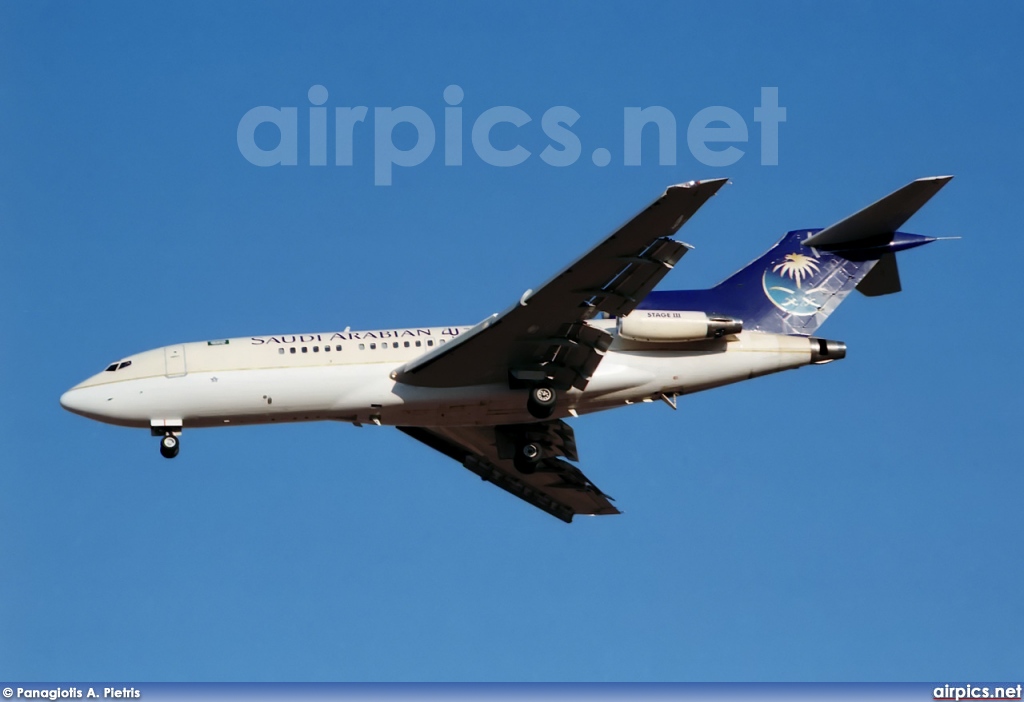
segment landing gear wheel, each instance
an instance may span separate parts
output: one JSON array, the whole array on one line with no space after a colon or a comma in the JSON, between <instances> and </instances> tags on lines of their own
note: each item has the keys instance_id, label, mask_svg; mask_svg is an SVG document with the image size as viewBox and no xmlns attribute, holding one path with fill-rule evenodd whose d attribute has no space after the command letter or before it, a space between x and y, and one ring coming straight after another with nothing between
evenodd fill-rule
<instances>
[{"instance_id":1,"label":"landing gear wheel","mask_svg":"<svg viewBox=\"0 0 1024 702\"><path fill-rule=\"evenodd\" d=\"M516 469L521 473L527 475L534 473L538 463L543 456L542 451L539 445L531 442L518 447L513 458L513 463Z\"/></svg>"},{"instance_id":2,"label":"landing gear wheel","mask_svg":"<svg viewBox=\"0 0 1024 702\"><path fill-rule=\"evenodd\" d=\"M166 434L161 438L160 447L160 452L163 457L168 458L173 458L178 455L180 447L180 441L174 434Z\"/></svg>"},{"instance_id":3,"label":"landing gear wheel","mask_svg":"<svg viewBox=\"0 0 1024 702\"><path fill-rule=\"evenodd\" d=\"M545 419L551 416L554 410L557 399L557 394L552 388L541 386L530 390L527 408L530 414L536 418L541 419Z\"/></svg>"}]
</instances>

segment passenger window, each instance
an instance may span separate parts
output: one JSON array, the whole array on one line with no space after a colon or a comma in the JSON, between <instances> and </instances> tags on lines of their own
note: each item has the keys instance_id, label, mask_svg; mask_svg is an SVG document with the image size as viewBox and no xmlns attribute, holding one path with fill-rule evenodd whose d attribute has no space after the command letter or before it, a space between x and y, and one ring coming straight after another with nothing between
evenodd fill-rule
<instances>
[{"instance_id":1,"label":"passenger window","mask_svg":"<svg viewBox=\"0 0 1024 702\"><path fill-rule=\"evenodd\" d=\"M421 347L421 342L422 341L418 340L415 342L415 346L417 347Z\"/></svg>"},{"instance_id":2,"label":"passenger window","mask_svg":"<svg viewBox=\"0 0 1024 702\"><path fill-rule=\"evenodd\" d=\"M442 345L446 343L446 340L444 339L440 339L439 342L439 344L443 344Z\"/></svg>"},{"instance_id":3,"label":"passenger window","mask_svg":"<svg viewBox=\"0 0 1024 702\"><path fill-rule=\"evenodd\" d=\"M314 346L313 348L313 352L319 352L319 346Z\"/></svg>"},{"instance_id":4,"label":"passenger window","mask_svg":"<svg viewBox=\"0 0 1024 702\"><path fill-rule=\"evenodd\" d=\"M307 353L308 351L308 347L301 347L301 352L303 353Z\"/></svg>"},{"instance_id":5,"label":"passenger window","mask_svg":"<svg viewBox=\"0 0 1024 702\"><path fill-rule=\"evenodd\" d=\"M325 345L324 350L324 352L330 352L331 350L331 349L330 345Z\"/></svg>"},{"instance_id":6,"label":"passenger window","mask_svg":"<svg viewBox=\"0 0 1024 702\"><path fill-rule=\"evenodd\" d=\"M365 345L362 343L360 343L358 347L360 351L361 350L365 350Z\"/></svg>"},{"instance_id":7,"label":"passenger window","mask_svg":"<svg viewBox=\"0 0 1024 702\"><path fill-rule=\"evenodd\" d=\"M405 341L403 346L407 348L410 347L410 343L409 341Z\"/></svg>"},{"instance_id":8,"label":"passenger window","mask_svg":"<svg viewBox=\"0 0 1024 702\"><path fill-rule=\"evenodd\" d=\"M376 344L371 342L370 347L371 350L375 350L376 348Z\"/></svg>"},{"instance_id":9,"label":"passenger window","mask_svg":"<svg viewBox=\"0 0 1024 702\"><path fill-rule=\"evenodd\" d=\"M433 346L433 340L428 340L427 342L427 346Z\"/></svg>"},{"instance_id":10,"label":"passenger window","mask_svg":"<svg viewBox=\"0 0 1024 702\"><path fill-rule=\"evenodd\" d=\"M279 347L278 350L279 354L283 354L285 353L285 349L283 347Z\"/></svg>"},{"instance_id":11,"label":"passenger window","mask_svg":"<svg viewBox=\"0 0 1024 702\"><path fill-rule=\"evenodd\" d=\"M290 351L291 354L295 354L296 352L296 348L291 346Z\"/></svg>"},{"instance_id":12,"label":"passenger window","mask_svg":"<svg viewBox=\"0 0 1024 702\"><path fill-rule=\"evenodd\" d=\"M341 350L342 352L342 346L339 344L340 345L336 345L335 350L340 352Z\"/></svg>"}]
</instances>

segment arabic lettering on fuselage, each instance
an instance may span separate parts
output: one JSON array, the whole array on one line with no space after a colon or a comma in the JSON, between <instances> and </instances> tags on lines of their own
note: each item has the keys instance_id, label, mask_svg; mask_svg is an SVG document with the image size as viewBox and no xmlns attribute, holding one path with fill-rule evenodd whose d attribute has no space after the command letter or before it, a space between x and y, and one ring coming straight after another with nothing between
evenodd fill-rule
<instances>
[{"instance_id":1,"label":"arabic lettering on fuselage","mask_svg":"<svg viewBox=\"0 0 1024 702\"><path fill-rule=\"evenodd\" d=\"M439 330L435 328L396 329L390 330L360 331L351 331L317 334L283 335L265 337L251 336L251 345L276 344L291 344L300 343L388 339L418 337L430 337L436 335L446 337L454 337L459 335L464 329L456 327L448 327Z\"/></svg>"}]
</instances>

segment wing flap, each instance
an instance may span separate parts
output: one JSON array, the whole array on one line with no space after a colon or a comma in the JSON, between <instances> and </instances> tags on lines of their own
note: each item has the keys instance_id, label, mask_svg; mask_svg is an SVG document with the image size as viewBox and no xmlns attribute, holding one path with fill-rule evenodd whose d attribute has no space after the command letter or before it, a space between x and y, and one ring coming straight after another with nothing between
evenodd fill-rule
<instances>
[{"instance_id":1,"label":"wing flap","mask_svg":"<svg viewBox=\"0 0 1024 702\"><path fill-rule=\"evenodd\" d=\"M401 431L455 460L484 480L568 523L578 514L593 515L619 514L609 497L591 483L579 469L563 459L578 460L574 435L570 426L560 420L494 427L397 427ZM518 442L525 438L543 445L546 457L537 463L534 472L524 475L514 467L512 456Z\"/></svg>"},{"instance_id":2,"label":"wing flap","mask_svg":"<svg viewBox=\"0 0 1024 702\"><path fill-rule=\"evenodd\" d=\"M604 290L595 291L594 298L589 302L596 310L617 316L624 316L634 309L637 305L678 262L690 248L687 244L668 238L663 238L658 240L640 256L631 258L630 262Z\"/></svg>"}]
</instances>

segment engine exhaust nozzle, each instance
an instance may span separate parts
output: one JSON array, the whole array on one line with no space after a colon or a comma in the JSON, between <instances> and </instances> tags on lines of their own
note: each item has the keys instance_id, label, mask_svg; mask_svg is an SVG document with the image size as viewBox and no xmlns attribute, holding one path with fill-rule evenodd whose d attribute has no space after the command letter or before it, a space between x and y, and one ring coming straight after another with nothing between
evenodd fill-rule
<instances>
[{"instance_id":1,"label":"engine exhaust nozzle","mask_svg":"<svg viewBox=\"0 0 1024 702\"><path fill-rule=\"evenodd\" d=\"M843 342L812 337L808 338L811 346L811 363L816 364L823 364L838 360L845 358L847 350L847 345Z\"/></svg>"}]
</instances>

